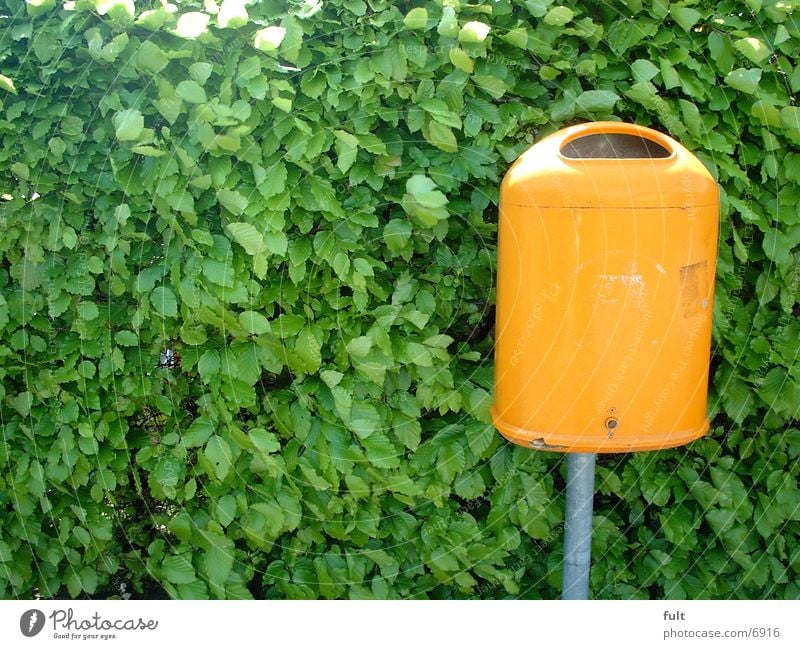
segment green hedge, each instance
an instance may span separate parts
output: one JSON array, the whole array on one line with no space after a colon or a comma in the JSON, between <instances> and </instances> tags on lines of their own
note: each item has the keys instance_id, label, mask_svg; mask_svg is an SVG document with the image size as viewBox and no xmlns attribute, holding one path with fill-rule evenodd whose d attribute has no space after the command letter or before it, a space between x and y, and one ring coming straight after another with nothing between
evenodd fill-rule
<instances>
[{"instance_id":1,"label":"green hedge","mask_svg":"<svg viewBox=\"0 0 800 649\"><path fill-rule=\"evenodd\" d=\"M721 183L722 203L711 403L714 426L707 438L675 451L600 457L591 588L596 598L800 597L799 370L800 108L792 104L800 86L800 10L794 0L569 2L496 0L484 4L347 0L180 2L3 0L0 22L1 361L0 596L93 596L403 598L555 597L559 592L565 464L561 456L511 447L489 425L498 184L509 164L536 139L564 125L590 119L622 118L669 132L701 157Z\"/></svg>"}]
</instances>

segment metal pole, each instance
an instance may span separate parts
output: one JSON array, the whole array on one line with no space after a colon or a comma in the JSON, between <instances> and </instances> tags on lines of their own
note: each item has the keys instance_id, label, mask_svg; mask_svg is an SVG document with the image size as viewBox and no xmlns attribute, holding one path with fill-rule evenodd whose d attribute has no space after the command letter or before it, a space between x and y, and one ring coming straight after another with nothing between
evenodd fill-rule
<instances>
[{"instance_id":1,"label":"metal pole","mask_svg":"<svg viewBox=\"0 0 800 649\"><path fill-rule=\"evenodd\" d=\"M591 550L593 498L594 494L595 461L596 457L595 453L569 453L567 463L567 478L562 600L588 600Z\"/></svg>"}]
</instances>

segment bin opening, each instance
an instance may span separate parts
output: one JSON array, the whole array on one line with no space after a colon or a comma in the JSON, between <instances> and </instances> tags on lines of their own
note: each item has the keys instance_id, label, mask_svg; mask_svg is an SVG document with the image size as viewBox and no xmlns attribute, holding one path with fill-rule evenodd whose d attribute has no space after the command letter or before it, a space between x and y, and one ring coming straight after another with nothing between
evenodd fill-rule
<instances>
[{"instance_id":1,"label":"bin opening","mask_svg":"<svg viewBox=\"0 0 800 649\"><path fill-rule=\"evenodd\" d=\"M671 152L665 147L654 141L638 135L619 133L595 133L578 137L566 143L561 149L561 154L568 158L600 158L613 159L650 158L665 158L670 156Z\"/></svg>"}]
</instances>

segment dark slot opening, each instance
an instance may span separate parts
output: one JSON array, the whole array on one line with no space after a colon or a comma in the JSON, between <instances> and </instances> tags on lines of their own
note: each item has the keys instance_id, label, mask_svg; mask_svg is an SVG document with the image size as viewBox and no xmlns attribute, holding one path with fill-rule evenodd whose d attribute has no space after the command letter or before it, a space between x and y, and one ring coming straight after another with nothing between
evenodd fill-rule
<instances>
[{"instance_id":1,"label":"dark slot opening","mask_svg":"<svg viewBox=\"0 0 800 649\"><path fill-rule=\"evenodd\" d=\"M561 152L565 157L572 158L664 158L669 157L670 151L661 145L649 139L636 135L617 133L598 133L576 138L562 147Z\"/></svg>"}]
</instances>

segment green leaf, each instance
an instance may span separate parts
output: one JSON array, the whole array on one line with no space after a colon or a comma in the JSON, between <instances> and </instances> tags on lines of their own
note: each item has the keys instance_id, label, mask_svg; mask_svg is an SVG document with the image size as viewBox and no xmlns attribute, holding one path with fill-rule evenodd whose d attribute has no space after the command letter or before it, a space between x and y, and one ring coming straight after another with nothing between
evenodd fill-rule
<instances>
[{"instance_id":1,"label":"green leaf","mask_svg":"<svg viewBox=\"0 0 800 649\"><path fill-rule=\"evenodd\" d=\"M392 430L399 441L412 450L416 450L420 443L421 439L421 425L417 419L408 417L403 417L395 421Z\"/></svg>"},{"instance_id":2,"label":"green leaf","mask_svg":"<svg viewBox=\"0 0 800 649\"><path fill-rule=\"evenodd\" d=\"M154 288L150 295L151 302L157 313L166 317L177 317L178 313L176 296L170 288L162 286Z\"/></svg>"},{"instance_id":3,"label":"green leaf","mask_svg":"<svg viewBox=\"0 0 800 649\"><path fill-rule=\"evenodd\" d=\"M300 332L305 324L305 321L303 317L297 315L287 314L283 314L273 321L273 324L275 332L280 338L288 338Z\"/></svg>"},{"instance_id":4,"label":"green leaf","mask_svg":"<svg viewBox=\"0 0 800 649\"><path fill-rule=\"evenodd\" d=\"M492 395L480 387L476 387L471 392L469 398L469 412L479 421L486 423L491 423L491 419L489 414L489 410L492 402Z\"/></svg>"},{"instance_id":5,"label":"green leaf","mask_svg":"<svg viewBox=\"0 0 800 649\"><path fill-rule=\"evenodd\" d=\"M441 36L452 38L456 38L459 32L458 23L455 10L452 6L447 5L442 8L442 16L437 27L437 33Z\"/></svg>"},{"instance_id":6,"label":"green leaf","mask_svg":"<svg viewBox=\"0 0 800 649\"><path fill-rule=\"evenodd\" d=\"M189 72L192 79L201 85L205 84L212 73L213 67L210 63L204 62L196 62L189 67Z\"/></svg>"},{"instance_id":7,"label":"green leaf","mask_svg":"<svg viewBox=\"0 0 800 649\"><path fill-rule=\"evenodd\" d=\"M367 336L362 336L351 339L345 347L350 355L358 358L366 356L369 352L372 346L372 340Z\"/></svg>"},{"instance_id":8,"label":"green leaf","mask_svg":"<svg viewBox=\"0 0 800 649\"><path fill-rule=\"evenodd\" d=\"M342 130L334 130L334 134L336 138L337 167L344 173L355 163L357 157L358 145L358 139L354 136Z\"/></svg>"},{"instance_id":9,"label":"green leaf","mask_svg":"<svg viewBox=\"0 0 800 649\"><path fill-rule=\"evenodd\" d=\"M228 189L219 189L216 194L218 202L226 209L235 215L241 215L248 206L248 202L247 198L237 191ZM234 236L231 230L229 225L229 231ZM241 225L248 225L246 224L238 224ZM238 229L236 226L234 230Z\"/></svg>"},{"instance_id":10,"label":"green leaf","mask_svg":"<svg viewBox=\"0 0 800 649\"><path fill-rule=\"evenodd\" d=\"M374 433L360 441L366 451L367 458L370 464L376 467L384 469L389 469L397 467L400 463L398 451L396 450L387 436L381 433Z\"/></svg>"},{"instance_id":11,"label":"green leaf","mask_svg":"<svg viewBox=\"0 0 800 649\"><path fill-rule=\"evenodd\" d=\"M753 393L743 381L736 379L722 386L725 389L721 396L724 409L734 422L741 423L750 413L753 406L754 398Z\"/></svg>"},{"instance_id":12,"label":"green leaf","mask_svg":"<svg viewBox=\"0 0 800 649\"><path fill-rule=\"evenodd\" d=\"M735 60L734 49L730 40L727 36L713 30L708 37L709 50L714 64L725 73L729 72L733 67Z\"/></svg>"},{"instance_id":13,"label":"green leaf","mask_svg":"<svg viewBox=\"0 0 800 649\"><path fill-rule=\"evenodd\" d=\"M222 481L227 477L232 467L232 451L227 441L220 436L215 434L209 440L206 445L204 452L205 458L210 462L217 480Z\"/></svg>"},{"instance_id":14,"label":"green leaf","mask_svg":"<svg viewBox=\"0 0 800 649\"><path fill-rule=\"evenodd\" d=\"M190 322L185 322L181 325L180 334L181 340L190 345L196 346L204 344L207 340L207 333L204 325L200 324L193 324Z\"/></svg>"},{"instance_id":15,"label":"green leaf","mask_svg":"<svg viewBox=\"0 0 800 649\"><path fill-rule=\"evenodd\" d=\"M389 250L395 253L401 252L405 247L407 243L410 239L413 231L411 224L407 221L403 219L392 219L384 226L383 237Z\"/></svg>"},{"instance_id":16,"label":"green leaf","mask_svg":"<svg viewBox=\"0 0 800 649\"><path fill-rule=\"evenodd\" d=\"M264 252L268 249L261 234L255 227L248 223L242 222L234 222L227 225L226 228L233 237L244 249L250 255L256 255ZM231 200L230 196L226 195L225 200L232 205L239 206L235 199ZM220 192L224 192L228 190L220 190ZM219 202L223 203L221 197Z\"/></svg>"},{"instance_id":17,"label":"green leaf","mask_svg":"<svg viewBox=\"0 0 800 649\"><path fill-rule=\"evenodd\" d=\"M33 402L33 395L28 391L23 391L16 395L12 400L12 406L22 417L26 417L30 414L30 410Z\"/></svg>"},{"instance_id":18,"label":"green leaf","mask_svg":"<svg viewBox=\"0 0 800 649\"><path fill-rule=\"evenodd\" d=\"M329 387L334 387L340 383L344 375L340 372L333 370L324 370L320 372L320 376L325 383Z\"/></svg>"},{"instance_id":19,"label":"green leaf","mask_svg":"<svg viewBox=\"0 0 800 649\"><path fill-rule=\"evenodd\" d=\"M781 109L780 114L782 123L784 127L789 129L800 130L800 107L788 106Z\"/></svg>"},{"instance_id":20,"label":"green leaf","mask_svg":"<svg viewBox=\"0 0 800 649\"><path fill-rule=\"evenodd\" d=\"M73 598L76 598L82 591L92 595L96 590L98 583L97 571L87 566L82 568L78 573L73 570L66 583L68 591Z\"/></svg>"},{"instance_id":21,"label":"green leaf","mask_svg":"<svg viewBox=\"0 0 800 649\"><path fill-rule=\"evenodd\" d=\"M669 11L673 19L686 31L688 31L698 23L702 17L702 14L698 11L691 8L680 6L671 6Z\"/></svg>"},{"instance_id":22,"label":"green leaf","mask_svg":"<svg viewBox=\"0 0 800 649\"><path fill-rule=\"evenodd\" d=\"M467 500L471 500L477 498L483 494L486 488L485 484L479 473L475 472L464 476L458 479L454 485L454 491L459 497Z\"/></svg>"},{"instance_id":23,"label":"green leaf","mask_svg":"<svg viewBox=\"0 0 800 649\"><path fill-rule=\"evenodd\" d=\"M249 431L248 436L258 450L265 454L275 453L281 450L280 442L274 433L269 432L262 428L254 428Z\"/></svg>"},{"instance_id":24,"label":"green leaf","mask_svg":"<svg viewBox=\"0 0 800 649\"><path fill-rule=\"evenodd\" d=\"M296 63L300 55L301 47L303 40L303 30L302 26L297 19L290 15L282 19L281 24L286 30L286 34L281 44L280 51L281 56L292 63Z\"/></svg>"},{"instance_id":25,"label":"green leaf","mask_svg":"<svg viewBox=\"0 0 800 649\"><path fill-rule=\"evenodd\" d=\"M466 460L464 449L460 443L450 443L441 448L439 452L436 468L437 472L446 483L452 482L456 475L462 472L465 466Z\"/></svg>"},{"instance_id":26,"label":"green leaf","mask_svg":"<svg viewBox=\"0 0 800 649\"><path fill-rule=\"evenodd\" d=\"M170 582L176 584L187 584L193 582L197 578L194 569L191 564L189 556L183 555L177 556L173 555L164 559L161 568L164 578Z\"/></svg>"},{"instance_id":27,"label":"green leaf","mask_svg":"<svg viewBox=\"0 0 800 649\"><path fill-rule=\"evenodd\" d=\"M247 24L249 17L246 7L245 0L222 0L217 17L217 23L219 27L223 29L230 28L238 28Z\"/></svg>"},{"instance_id":28,"label":"green leaf","mask_svg":"<svg viewBox=\"0 0 800 649\"><path fill-rule=\"evenodd\" d=\"M449 214L445 206L449 203L446 196L436 188L436 184L429 177L419 174L415 174L406 183L406 194L403 198L402 204L407 213L415 218L423 225L427 227L433 227L440 221L448 218Z\"/></svg>"},{"instance_id":29,"label":"green leaf","mask_svg":"<svg viewBox=\"0 0 800 649\"><path fill-rule=\"evenodd\" d=\"M177 24L175 30L176 35L184 38L193 40L198 38L207 32L207 27L210 20L210 15L200 12L187 12L178 17Z\"/></svg>"},{"instance_id":30,"label":"green leaf","mask_svg":"<svg viewBox=\"0 0 800 649\"><path fill-rule=\"evenodd\" d=\"M754 94L758 88L762 73L761 69L749 69L739 68L729 73L725 78L725 83L735 89L748 94Z\"/></svg>"},{"instance_id":31,"label":"green leaf","mask_svg":"<svg viewBox=\"0 0 800 649\"><path fill-rule=\"evenodd\" d=\"M236 515L237 505L236 498L231 494L227 494L217 500L214 504L215 519L224 527L227 527L232 522Z\"/></svg>"},{"instance_id":32,"label":"green leaf","mask_svg":"<svg viewBox=\"0 0 800 649\"><path fill-rule=\"evenodd\" d=\"M644 82L649 81L660 73L660 69L649 60L645 59L637 59L631 66L634 82Z\"/></svg>"},{"instance_id":33,"label":"green leaf","mask_svg":"<svg viewBox=\"0 0 800 649\"><path fill-rule=\"evenodd\" d=\"M270 26L257 31L254 36L254 47L259 50L266 53L273 53L278 50L286 35L286 28L278 26Z\"/></svg>"},{"instance_id":34,"label":"green leaf","mask_svg":"<svg viewBox=\"0 0 800 649\"><path fill-rule=\"evenodd\" d=\"M472 76L472 80L476 85L495 99L499 99L507 92L507 87L503 80L491 75L477 74Z\"/></svg>"},{"instance_id":35,"label":"green leaf","mask_svg":"<svg viewBox=\"0 0 800 649\"><path fill-rule=\"evenodd\" d=\"M134 332L130 331L123 330L116 333L115 336L115 341L119 344L123 346L137 346L139 342L138 336Z\"/></svg>"},{"instance_id":36,"label":"green leaf","mask_svg":"<svg viewBox=\"0 0 800 649\"><path fill-rule=\"evenodd\" d=\"M477 457L482 457L484 453L490 446L495 437L493 426L481 423L477 421L472 421L467 424L466 429L466 436L468 445L473 454Z\"/></svg>"},{"instance_id":37,"label":"green leaf","mask_svg":"<svg viewBox=\"0 0 800 649\"><path fill-rule=\"evenodd\" d=\"M29 180L30 176L30 171L28 166L23 163L15 163L10 166L12 173L22 180Z\"/></svg>"},{"instance_id":38,"label":"green leaf","mask_svg":"<svg viewBox=\"0 0 800 649\"><path fill-rule=\"evenodd\" d=\"M763 247L766 257L779 265L783 265L789 262L791 245L786 235L776 229L772 229L764 234Z\"/></svg>"},{"instance_id":39,"label":"green leaf","mask_svg":"<svg viewBox=\"0 0 800 649\"><path fill-rule=\"evenodd\" d=\"M611 91L603 90L592 90L585 91L578 96L575 101L576 107L576 112L589 113L606 113L611 112L620 98L617 94Z\"/></svg>"},{"instance_id":40,"label":"green leaf","mask_svg":"<svg viewBox=\"0 0 800 649\"><path fill-rule=\"evenodd\" d=\"M479 43L484 41L490 32L490 26L480 21L469 21L463 25L458 34L458 41L466 43Z\"/></svg>"},{"instance_id":41,"label":"green leaf","mask_svg":"<svg viewBox=\"0 0 800 649\"><path fill-rule=\"evenodd\" d=\"M544 17L544 22L549 25L554 26L563 26L572 20L575 14L572 10L564 6L556 6L549 10Z\"/></svg>"},{"instance_id":42,"label":"green leaf","mask_svg":"<svg viewBox=\"0 0 800 649\"><path fill-rule=\"evenodd\" d=\"M781 113L770 100L761 100L753 103L751 107L751 114L764 124L775 127L781 127L782 123L781 117Z\"/></svg>"},{"instance_id":43,"label":"green leaf","mask_svg":"<svg viewBox=\"0 0 800 649\"><path fill-rule=\"evenodd\" d=\"M164 98L154 101L153 104L159 112L170 124L174 124L181 113L183 108L181 100L177 96L172 98Z\"/></svg>"},{"instance_id":44,"label":"green leaf","mask_svg":"<svg viewBox=\"0 0 800 649\"><path fill-rule=\"evenodd\" d=\"M235 277L234 270L229 261L223 262L213 259L208 258L203 260L202 266L203 273L208 280L217 285L229 288L233 288L235 284Z\"/></svg>"},{"instance_id":45,"label":"green leaf","mask_svg":"<svg viewBox=\"0 0 800 649\"><path fill-rule=\"evenodd\" d=\"M124 141L137 140L141 134L144 128L144 120L141 112L134 109L126 109L115 114L113 121L114 122L116 138L120 141Z\"/></svg>"},{"instance_id":46,"label":"green leaf","mask_svg":"<svg viewBox=\"0 0 800 649\"><path fill-rule=\"evenodd\" d=\"M428 21L428 11L424 8L418 7L410 10L406 15L404 19L404 24L407 29L412 30L422 30L426 29Z\"/></svg>"},{"instance_id":47,"label":"green leaf","mask_svg":"<svg viewBox=\"0 0 800 649\"><path fill-rule=\"evenodd\" d=\"M204 104L207 100L205 90L195 80L184 80L179 83L176 88L176 92L180 98L189 103L198 104Z\"/></svg>"},{"instance_id":48,"label":"green leaf","mask_svg":"<svg viewBox=\"0 0 800 649\"><path fill-rule=\"evenodd\" d=\"M258 335L267 333L271 331L271 327L267 318L261 314L254 311L244 311L239 316L239 321L243 328L251 334Z\"/></svg>"},{"instance_id":49,"label":"green leaf","mask_svg":"<svg viewBox=\"0 0 800 649\"><path fill-rule=\"evenodd\" d=\"M35 17L51 10L56 6L56 0L26 0L26 7L28 15Z\"/></svg>"},{"instance_id":50,"label":"green leaf","mask_svg":"<svg viewBox=\"0 0 800 649\"><path fill-rule=\"evenodd\" d=\"M360 439L365 439L377 431L381 425L381 419L379 414L375 407L367 403L354 403L352 407L350 420L348 426Z\"/></svg>"},{"instance_id":51,"label":"green leaf","mask_svg":"<svg viewBox=\"0 0 800 649\"><path fill-rule=\"evenodd\" d=\"M407 357L407 361L423 367L432 367L432 357L429 349L419 343L413 342L407 342L406 345Z\"/></svg>"},{"instance_id":52,"label":"green leaf","mask_svg":"<svg viewBox=\"0 0 800 649\"><path fill-rule=\"evenodd\" d=\"M152 73L156 74L160 72L168 65L169 60L160 47L151 41L146 40L139 46L136 57L137 67Z\"/></svg>"},{"instance_id":53,"label":"green leaf","mask_svg":"<svg viewBox=\"0 0 800 649\"><path fill-rule=\"evenodd\" d=\"M528 30L524 27L519 27L510 30L500 36L505 41L523 50L527 49L528 45Z\"/></svg>"},{"instance_id":54,"label":"green leaf","mask_svg":"<svg viewBox=\"0 0 800 649\"><path fill-rule=\"evenodd\" d=\"M320 343L314 335L310 328L306 327L298 335L295 346L295 352L302 361L304 365L303 370L307 373L314 373L319 370L322 360Z\"/></svg>"},{"instance_id":55,"label":"green leaf","mask_svg":"<svg viewBox=\"0 0 800 649\"><path fill-rule=\"evenodd\" d=\"M449 58L452 64L457 68L469 74L473 73L474 67L474 61L463 49L456 47L452 47L449 51Z\"/></svg>"},{"instance_id":56,"label":"green leaf","mask_svg":"<svg viewBox=\"0 0 800 649\"><path fill-rule=\"evenodd\" d=\"M139 146L135 146L131 148L131 152L141 155L149 157L160 157L166 155L167 152L155 148L150 146L144 145Z\"/></svg>"},{"instance_id":57,"label":"green leaf","mask_svg":"<svg viewBox=\"0 0 800 649\"><path fill-rule=\"evenodd\" d=\"M156 31L162 28L165 23L172 15L163 8L158 9L142 11L135 21L135 25L151 31Z\"/></svg>"},{"instance_id":58,"label":"green leaf","mask_svg":"<svg viewBox=\"0 0 800 649\"><path fill-rule=\"evenodd\" d=\"M97 13L101 16L107 15L120 24L125 25L131 22L135 15L135 6L133 0L93 0Z\"/></svg>"},{"instance_id":59,"label":"green leaf","mask_svg":"<svg viewBox=\"0 0 800 649\"><path fill-rule=\"evenodd\" d=\"M288 240L286 234L282 232L267 232L264 236L266 246L269 252L276 255L282 256L286 254L288 247Z\"/></svg>"},{"instance_id":60,"label":"green leaf","mask_svg":"<svg viewBox=\"0 0 800 649\"><path fill-rule=\"evenodd\" d=\"M0 539L0 563L6 563L11 561L13 557L11 549L8 544L4 541Z\"/></svg>"},{"instance_id":61,"label":"green leaf","mask_svg":"<svg viewBox=\"0 0 800 649\"><path fill-rule=\"evenodd\" d=\"M433 549L429 562L435 568L444 572L454 572L459 570L459 565L458 561L448 549L442 547Z\"/></svg>"},{"instance_id":62,"label":"green leaf","mask_svg":"<svg viewBox=\"0 0 800 649\"><path fill-rule=\"evenodd\" d=\"M9 77L3 74L0 74L0 87L8 92L16 95L17 93L13 80Z\"/></svg>"},{"instance_id":63,"label":"green leaf","mask_svg":"<svg viewBox=\"0 0 800 649\"><path fill-rule=\"evenodd\" d=\"M427 124L427 128L422 131L426 139L432 144L438 148L451 153L458 151L458 143L455 136L450 128L434 120L429 120Z\"/></svg>"},{"instance_id":64,"label":"green leaf","mask_svg":"<svg viewBox=\"0 0 800 649\"><path fill-rule=\"evenodd\" d=\"M770 57L772 53L765 43L759 39L754 37L748 37L734 41L733 46L743 55L753 63L759 64Z\"/></svg>"},{"instance_id":65,"label":"green leaf","mask_svg":"<svg viewBox=\"0 0 800 649\"><path fill-rule=\"evenodd\" d=\"M431 347L444 349L454 342L454 338L450 336L443 334L438 334L431 336L423 341L425 345Z\"/></svg>"},{"instance_id":66,"label":"green leaf","mask_svg":"<svg viewBox=\"0 0 800 649\"><path fill-rule=\"evenodd\" d=\"M219 534L205 532L204 534L209 542L209 547L205 554L204 561L204 566L206 575L212 588L220 589L224 588L233 567L234 561L234 547L231 540Z\"/></svg>"},{"instance_id":67,"label":"green leaf","mask_svg":"<svg viewBox=\"0 0 800 649\"><path fill-rule=\"evenodd\" d=\"M256 174L257 189L260 195L264 198L270 198L279 194L285 190L288 173L286 166L283 162L278 162L266 170L259 167L260 171Z\"/></svg>"},{"instance_id":68,"label":"green leaf","mask_svg":"<svg viewBox=\"0 0 800 649\"><path fill-rule=\"evenodd\" d=\"M275 539L284 528L286 521L283 510L277 502L262 502L256 503L251 508L263 517L265 527L266 537Z\"/></svg>"},{"instance_id":69,"label":"green leaf","mask_svg":"<svg viewBox=\"0 0 800 649\"><path fill-rule=\"evenodd\" d=\"M198 361L198 371L206 384L218 371L220 367L220 358L218 352L215 350L206 350Z\"/></svg>"},{"instance_id":70,"label":"green leaf","mask_svg":"<svg viewBox=\"0 0 800 649\"><path fill-rule=\"evenodd\" d=\"M187 447L196 447L203 446L208 440L215 430L215 426L213 422L205 417L197 417L192 423L182 436L182 442Z\"/></svg>"},{"instance_id":71,"label":"green leaf","mask_svg":"<svg viewBox=\"0 0 800 649\"><path fill-rule=\"evenodd\" d=\"M81 302L78 306L78 314L80 318L87 321L96 319L99 315L99 311L96 304L92 302Z\"/></svg>"}]
</instances>

